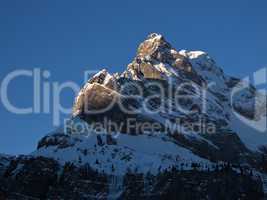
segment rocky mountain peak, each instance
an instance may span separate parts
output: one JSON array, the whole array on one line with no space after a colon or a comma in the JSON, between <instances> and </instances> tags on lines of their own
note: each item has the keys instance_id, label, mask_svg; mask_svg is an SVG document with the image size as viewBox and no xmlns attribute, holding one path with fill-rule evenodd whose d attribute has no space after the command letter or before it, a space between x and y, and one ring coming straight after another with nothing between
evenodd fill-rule
<instances>
[{"instance_id":1,"label":"rocky mountain peak","mask_svg":"<svg viewBox=\"0 0 267 200\"><path fill-rule=\"evenodd\" d=\"M134 79L140 79L144 78L153 79L165 79L170 76L175 75L179 73L194 73L192 66L187 57L181 54L175 49L171 45L170 43L166 41L164 37L160 34L152 33L139 45L136 56L133 61L129 64L124 76Z\"/></svg>"},{"instance_id":2,"label":"rocky mountain peak","mask_svg":"<svg viewBox=\"0 0 267 200\"><path fill-rule=\"evenodd\" d=\"M206 52L198 51L175 50L160 34L152 33L140 44L135 57L122 74L111 74L105 69L101 70L86 82L75 99L72 115L63 128L52 132L39 141L37 150L26 156L11 157L0 154L0 199L25 199L26 194L38 199L148 199L153 196L157 199L202 199L207 196L211 199L262 199L263 189L267 187L267 135L248 125L266 122L266 96L264 100L256 101L258 95L256 89L252 87L243 89L244 82L238 79L227 76L216 63ZM260 110L264 110L265 114L255 118L255 103ZM207 83L214 87L201 88ZM233 88L238 89L236 93L232 94ZM245 123L244 119L251 123ZM223 191L220 195L217 191Z\"/></svg>"},{"instance_id":3,"label":"rocky mountain peak","mask_svg":"<svg viewBox=\"0 0 267 200\"><path fill-rule=\"evenodd\" d=\"M145 57L147 56L156 57L158 53L170 50L171 49L171 45L166 41L162 35L155 33L153 33L149 35L145 41L140 44L138 49L137 52L137 56L140 57Z\"/></svg>"}]
</instances>

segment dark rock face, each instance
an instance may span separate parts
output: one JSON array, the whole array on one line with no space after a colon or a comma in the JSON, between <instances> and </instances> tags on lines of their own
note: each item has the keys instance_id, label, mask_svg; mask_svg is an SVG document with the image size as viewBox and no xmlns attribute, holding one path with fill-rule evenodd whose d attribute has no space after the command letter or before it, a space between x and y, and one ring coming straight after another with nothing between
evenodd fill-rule
<instances>
[{"instance_id":1,"label":"dark rock face","mask_svg":"<svg viewBox=\"0 0 267 200\"><path fill-rule=\"evenodd\" d=\"M15 158L14 157L6 155L4 155L0 154L0 177L2 176L10 162L13 161L11 160Z\"/></svg>"},{"instance_id":2,"label":"dark rock face","mask_svg":"<svg viewBox=\"0 0 267 200\"><path fill-rule=\"evenodd\" d=\"M183 135L179 134L171 135L178 143L183 145L188 148L196 154L215 162L220 161L229 162L234 164L249 163L253 166L257 166L260 161L258 155L251 152L246 148L240 140L237 135L230 133L223 134L218 134L204 135L204 137L209 139L217 148L204 141L200 142L195 140L190 140L186 139Z\"/></svg>"},{"instance_id":3,"label":"dark rock face","mask_svg":"<svg viewBox=\"0 0 267 200\"><path fill-rule=\"evenodd\" d=\"M56 161L50 159L44 158L31 158L21 157L23 158L18 158L12 161L6 170L3 178L6 186L5 189L8 194L16 193L21 194L28 196L32 196L38 198L43 199L47 196L44 195L49 191L49 187L55 183L57 179L57 172L59 167Z\"/></svg>"},{"instance_id":4,"label":"dark rock face","mask_svg":"<svg viewBox=\"0 0 267 200\"><path fill-rule=\"evenodd\" d=\"M54 186L51 187L49 193L48 191L47 197L50 199L95 199L93 198L105 199L108 193L107 180L107 176L106 176L91 169L89 165L85 165L79 168L78 168L68 162L63 168L63 170Z\"/></svg>"},{"instance_id":5,"label":"dark rock face","mask_svg":"<svg viewBox=\"0 0 267 200\"><path fill-rule=\"evenodd\" d=\"M206 173L192 172L184 173L172 176L172 174L168 175L162 179L159 179L158 188L161 188L168 183L168 179L173 181L166 189L166 194L163 192L160 199L223 199L259 199L262 197L261 186L260 182L252 182L250 178L246 176L241 176L236 174L232 172L225 172ZM180 185L182 187L176 187Z\"/></svg>"},{"instance_id":6,"label":"dark rock face","mask_svg":"<svg viewBox=\"0 0 267 200\"><path fill-rule=\"evenodd\" d=\"M224 170L212 172L185 171L179 172L174 170L170 172L164 172L157 176L147 175L146 181L139 181L145 179L140 175L134 175L128 174L126 178L126 189L123 194L123 197L129 199L174 199L172 200L181 199L221 199L221 200L228 199L261 199L263 195L260 181L253 180L247 175L239 175L232 171Z\"/></svg>"},{"instance_id":7,"label":"dark rock face","mask_svg":"<svg viewBox=\"0 0 267 200\"><path fill-rule=\"evenodd\" d=\"M70 136L64 134L58 133L59 134L55 134L52 136L47 136L41 139L38 143L37 149L39 149L43 147L47 147L51 146L58 145L59 148L64 148L68 147L73 146L73 143L71 143L70 138Z\"/></svg>"},{"instance_id":8,"label":"dark rock face","mask_svg":"<svg viewBox=\"0 0 267 200\"><path fill-rule=\"evenodd\" d=\"M39 157L40 158L21 157L11 162L6 171L4 176L0 178L0 195L1 199L96 199L105 199L109 198L114 199L190 199L215 199L231 199L261 199L263 195L262 190L261 181L253 177L251 173L246 172L238 173L232 170L231 166L214 166L215 170L211 171L197 171L197 163L194 165L196 168L190 171L178 170L174 168L167 171L160 172L158 175L146 174L142 174L134 172L128 172L123 178L117 194L112 197L112 188L116 190L116 183L109 180L113 179L115 180L121 177L111 176L94 170L88 165L77 167L71 163L67 163L61 167L55 160Z\"/></svg>"},{"instance_id":9,"label":"dark rock face","mask_svg":"<svg viewBox=\"0 0 267 200\"><path fill-rule=\"evenodd\" d=\"M106 181L106 176L99 174L86 165L78 168L71 163L67 163L63 166L61 166L54 160L41 157L36 158L28 157L21 157L12 161L6 170L4 175L0 179L0 194L3 198L12 199L59 199L91 199L91 196L97 197L100 193L107 194Z\"/></svg>"}]
</instances>

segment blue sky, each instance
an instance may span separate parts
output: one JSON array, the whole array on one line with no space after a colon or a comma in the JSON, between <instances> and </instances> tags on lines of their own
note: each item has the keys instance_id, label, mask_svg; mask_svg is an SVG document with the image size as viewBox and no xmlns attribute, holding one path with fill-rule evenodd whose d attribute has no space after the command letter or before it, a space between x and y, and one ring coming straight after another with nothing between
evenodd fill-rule
<instances>
[{"instance_id":1,"label":"blue sky","mask_svg":"<svg viewBox=\"0 0 267 200\"><path fill-rule=\"evenodd\" d=\"M150 1L139 0L131 1L126 0L108 1L99 0L95 1L87 0L75 1L65 0L60 1L48 0L44 1L28 0L9 0L0 2L0 82L10 72L16 69L26 69L30 70L36 67L51 71L51 77L46 81L53 82L75 81L79 84L83 84L83 71L99 69L104 67L112 71L122 71L134 56L138 45L150 32L157 32L163 34L168 41L178 49L201 50L207 51L228 74L241 77L250 74L258 69L267 65L267 23L267 1L249 1L245 0L227 1L216 1L212 0L204 1L160 1L156 0ZM0 152L14 154L28 153L34 150L39 139L53 129L52 118L50 114L18 115L9 113L0 102L1 131L0 136ZM32 87L30 78L21 78L16 80L11 84L9 94L13 103L20 106L29 106L32 101ZM64 106L69 106L73 103L74 94L70 91L65 91L62 98Z\"/></svg>"}]
</instances>

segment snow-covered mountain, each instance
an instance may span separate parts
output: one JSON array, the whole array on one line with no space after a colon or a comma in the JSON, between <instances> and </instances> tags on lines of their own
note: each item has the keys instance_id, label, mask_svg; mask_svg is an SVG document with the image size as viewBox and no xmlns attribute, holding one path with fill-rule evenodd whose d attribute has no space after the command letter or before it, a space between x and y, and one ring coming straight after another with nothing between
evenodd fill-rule
<instances>
[{"instance_id":1,"label":"snow-covered mountain","mask_svg":"<svg viewBox=\"0 0 267 200\"><path fill-rule=\"evenodd\" d=\"M228 76L223 71L207 53L200 51L177 50L168 43L162 35L154 33L149 35L145 41L140 44L136 56L123 73L110 74L105 68L96 74L83 86L74 103L73 114L64 128L56 130L39 141L37 150L30 155L11 159L10 163L5 165L4 185L2 190L6 190L7 195L17 193L25 195L30 195L30 190L21 187L22 182L30 182L38 177L42 177L47 185L46 193L38 188L36 193L29 196L51 198L58 197L64 198L109 199L153 198L158 199L236 199L240 198L245 199L260 199L262 195L262 182L260 178L267 175L267 132L257 128L266 124L266 96L260 93L251 85L242 80ZM184 193L177 189L177 193L170 188L177 188L179 184L188 185L193 178L192 189ZM225 193L216 192L216 185L226 184L233 185L229 187L222 186ZM200 187L193 196L190 196L195 187ZM87 180L84 187L80 185L81 180ZM66 181L68 186L61 186L62 180ZM99 187L88 186L90 181ZM34 173L35 169L40 169L40 173ZM17 189L10 189L15 185ZM48 174L51 179L45 178ZM225 177L231 177L232 181Z\"/></svg>"}]
</instances>

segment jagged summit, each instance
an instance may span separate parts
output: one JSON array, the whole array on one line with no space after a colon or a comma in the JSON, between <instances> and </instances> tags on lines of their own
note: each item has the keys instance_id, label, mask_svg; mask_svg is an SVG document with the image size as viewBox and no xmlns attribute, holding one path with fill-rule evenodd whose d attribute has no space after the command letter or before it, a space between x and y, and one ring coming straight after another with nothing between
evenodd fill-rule
<instances>
[{"instance_id":1,"label":"jagged summit","mask_svg":"<svg viewBox=\"0 0 267 200\"><path fill-rule=\"evenodd\" d=\"M143 78L154 79L159 79L163 80L170 76L176 76L183 73L187 74L196 75L187 57L181 54L176 50L172 47L170 43L169 44L161 34L153 33L148 36L146 40L139 45L136 56L132 62L128 65L127 69L123 74L125 77L132 78L136 80L139 80Z\"/></svg>"},{"instance_id":2,"label":"jagged summit","mask_svg":"<svg viewBox=\"0 0 267 200\"><path fill-rule=\"evenodd\" d=\"M172 47L171 46L164 38L162 35L155 33L153 33L149 35L146 40L139 45L137 52L137 57L141 57L145 58L147 56L157 56L156 54L160 52L169 51L170 51Z\"/></svg>"},{"instance_id":3,"label":"jagged summit","mask_svg":"<svg viewBox=\"0 0 267 200\"><path fill-rule=\"evenodd\" d=\"M110 74L105 68L91 78L82 89L76 99L73 110L74 116L78 116L85 107L89 109L103 109L111 102L116 102L120 99L124 99L124 91L119 91L122 87L121 79L125 78L130 81L159 80L167 81L172 80L175 85L186 82L192 82L202 87L210 84L213 86L208 88L208 97L207 101L211 101L211 98L214 98L214 104L209 103L207 107L210 116L213 116L213 119L220 120L226 128L229 123L230 110L231 98L231 90L238 82L229 76L225 75L223 71L207 53L202 51L192 51L182 50L178 51L169 44L162 35L155 33L151 33L139 46L136 56L126 69L122 74ZM243 92L234 96L236 100L233 104L238 111L244 115L253 117L254 113L254 92L249 88L245 92L247 97L245 100L248 104L244 105L239 103L243 97ZM198 102L192 102L185 107L192 107L193 109L200 110L202 104ZM263 105L261 99L257 105ZM135 107L137 105L130 105Z\"/></svg>"}]
</instances>

